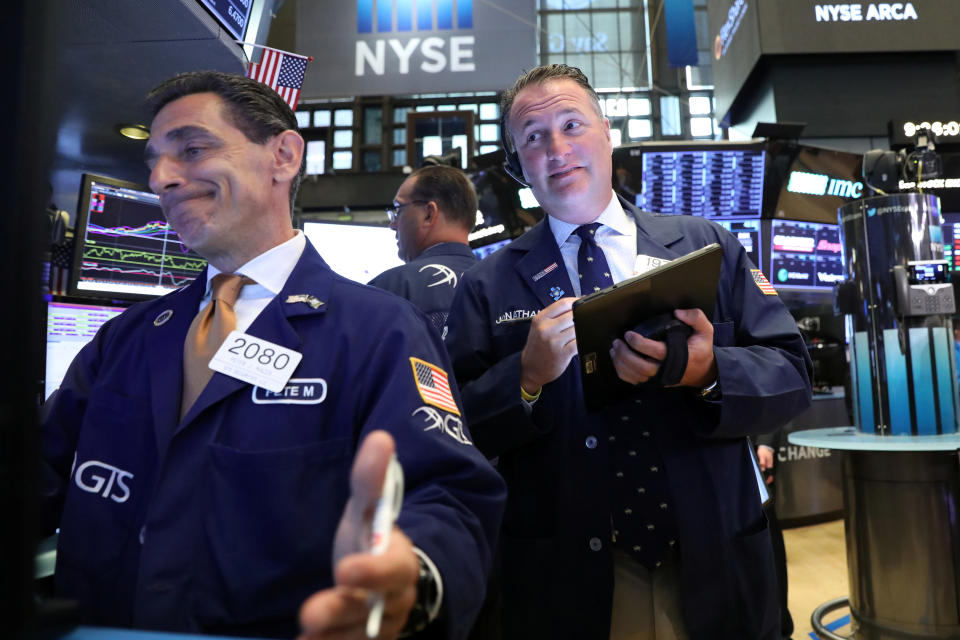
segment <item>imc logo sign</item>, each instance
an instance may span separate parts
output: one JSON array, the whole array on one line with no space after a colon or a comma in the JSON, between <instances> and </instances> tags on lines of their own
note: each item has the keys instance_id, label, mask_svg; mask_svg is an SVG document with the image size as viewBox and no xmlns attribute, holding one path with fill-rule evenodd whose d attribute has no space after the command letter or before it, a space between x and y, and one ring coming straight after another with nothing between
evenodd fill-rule
<instances>
[{"instance_id":1,"label":"imc logo sign","mask_svg":"<svg viewBox=\"0 0 960 640\"><path fill-rule=\"evenodd\" d=\"M473 0L357 0L357 39L355 49L355 77L370 74L381 76L386 73L409 74L412 67L426 73L455 72L474 72L475 68L473 49L475 42L474 35L454 35L443 32L473 30Z\"/></svg>"}]
</instances>

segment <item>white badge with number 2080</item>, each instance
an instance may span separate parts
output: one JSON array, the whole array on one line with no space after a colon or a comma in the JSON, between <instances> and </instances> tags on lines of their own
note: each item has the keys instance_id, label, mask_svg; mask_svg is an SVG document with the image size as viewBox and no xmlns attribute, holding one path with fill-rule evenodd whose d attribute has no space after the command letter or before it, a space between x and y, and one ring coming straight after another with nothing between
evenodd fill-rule
<instances>
[{"instance_id":1,"label":"white badge with number 2080","mask_svg":"<svg viewBox=\"0 0 960 640\"><path fill-rule=\"evenodd\" d=\"M213 370L274 392L282 391L302 358L301 353L234 329L229 335L210 361L209 366Z\"/></svg>"}]
</instances>

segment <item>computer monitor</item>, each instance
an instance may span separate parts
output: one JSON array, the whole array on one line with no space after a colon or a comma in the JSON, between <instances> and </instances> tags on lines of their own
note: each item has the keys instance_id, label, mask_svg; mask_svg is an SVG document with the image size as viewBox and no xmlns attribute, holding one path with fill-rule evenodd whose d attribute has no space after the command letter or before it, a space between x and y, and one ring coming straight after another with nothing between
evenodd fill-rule
<instances>
[{"instance_id":1,"label":"computer monitor","mask_svg":"<svg viewBox=\"0 0 960 640\"><path fill-rule=\"evenodd\" d=\"M862 154L792 143L772 142L767 144L771 163L768 173L768 202L771 202L769 217L775 218L834 224L838 222L837 210L846 203L866 195L862 176Z\"/></svg>"},{"instance_id":2,"label":"computer monitor","mask_svg":"<svg viewBox=\"0 0 960 640\"><path fill-rule=\"evenodd\" d=\"M744 248L754 267L762 269L762 260L763 256L761 238L761 219L736 219L714 218L715 221L733 234Z\"/></svg>"},{"instance_id":3,"label":"computer monitor","mask_svg":"<svg viewBox=\"0 0 960 640\"><path fill-rule=\"evenodd\" d=\"M957 222L945 221L941 223L942 239L943 243L944 257L948 262L948 268L950 272L955 272L960 271L960 219ZM955 219L960 217L956 215Z\"/></svg>"},{"instance_id":4,"label":"computer monitor","mask_svg":"<svg viewBox=\"0 0 960 640\"><path fill-rule=\"evenodd\" d=\"M844 279L843 249L840 239L839 225L791 220L771 220L770 282L776 289L809 289L832 290L835 284Z\"/></svg>"},{"instance_id":5,"label":"computer monitor","mask_svg":"<svg viewBox=\"0 0 960 640\"><path fill-rule=\"evenodd\" d=\"M336 273L361 283L366 283L386 270L404 264L398 255L398 249L395 232L387 226L379 226L329 221L319 221L301 220L302 230L323 258Z\"/></svg>"},{"instance_id":6,"label":"computer monitor","mask_svg":"<svg viewBox=\"0 0 960 640\"><path fill-rule=\"evenodd\" d=\"M634 193L634 202L641 209L655 213L692 215L716 218L760 218L763 211L766 155L760 141L740 143L718 142L692 142L646 143L640 145L641 170L640 189L636 191L636 179L623 174L629 163L615 164L614 177L624 190ZM626 158L634 157L627 150Z\"/></svg>"},{"instance_id":7,"label":"computer monitor","mask_svg":"<svg viewBox=\"0 0 960 640\"><path fill-rule=\"evenodd\" d=\"M481 246L473 247L472 251L479 261L495 252L501 248L512 242L513 238L506 238L487 244Z\"/></svg>"},{"instance_id":8,"label":"computer monitor","mask_svg":"<svg viewBox=\"0 0 960 640\"><path fill-rule=\"evenodd\" d=\"M73 296L136 300L159 296L190 283L205 267L205 260L182 244L162 213L158 197L145 186L97 175L85 174L83 178L75 230L74 260L69 291Z\"/></svg>"},{"instance_id":9,"label":"computer monitor","mask_svg":"<svg viewBox=\"0 0 960 640\"><path fill-rule=\"evenodd\" d=\"M59 386L70 364L83 347L93 338L102 324L121 313L125 307L49 301L47 305L45 369L44 384L44 399L48 398Z\"/></svg>"}]
</instances>

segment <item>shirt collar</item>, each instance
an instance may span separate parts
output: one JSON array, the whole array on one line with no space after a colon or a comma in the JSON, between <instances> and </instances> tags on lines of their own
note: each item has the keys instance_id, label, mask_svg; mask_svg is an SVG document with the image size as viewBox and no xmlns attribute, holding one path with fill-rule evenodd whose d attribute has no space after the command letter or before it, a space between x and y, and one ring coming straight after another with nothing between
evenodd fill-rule
<instances>
[{"instance_id":1,"label":"shirt collar","mask_svg":"<svg viewBox=\"0 0 960 640\"><path fill-rule=\"evenodd\" d=\"M299 230L295 230L294 237L272 248L249 261L237 269L236 273L249 277L273 295L277 295L281 290L302 254L306 245L306 236ZM208 265L206 295L210 294L210 280L221 271L212 265Z\"/></svg>"},{"instance_id":2,"label":"shirt collar","mask_svg":"<svg viewBox=\"0 0 960 640\"><path fill-rule=\"evenodd\" d=\"M629 235L632 222L624 211L615 193L611 189L611 200L598 217L594 220L622 235ZM549 216L550 229L558 245L562 246L574 231L581 225L566 222L553 217Z\"/></svg>"}]
</instances>

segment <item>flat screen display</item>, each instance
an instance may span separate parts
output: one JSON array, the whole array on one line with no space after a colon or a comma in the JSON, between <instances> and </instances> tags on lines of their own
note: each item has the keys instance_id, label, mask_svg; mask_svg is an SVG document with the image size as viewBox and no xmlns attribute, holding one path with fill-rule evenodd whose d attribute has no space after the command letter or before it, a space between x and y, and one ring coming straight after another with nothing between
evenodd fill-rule
<instances>
[{"instance_id":1,"label":"flat screen display","mask_svg":"<svg viewBox=\"0 0 960 640\"><path fill-rule=\"evenodd\" d=\"M762 258L761 243L761 221L758 219L734 219L714 218L715 221L733 234L744 248L748 256L755 267L760 268Z\"/></svg>"},{"instance_id":2,"label":"flat screen display","mask_svg":"<svg viewBox=\"0 0 960 640\"><path fill-rule=\"evenodd\" d=\"M837 210L846 203L866 195L862 177L862 154L793 144L770 143L771 163L770 180L771 198L775 199L771 217L814 222L838 223Z\"/></svg>"},{"instance_id":3,"label":"flat screen display","mask_svg":"<svg viewBox=\"0 0 960 640\"><path fill-rule=\"evenodd\" d=\"M760 217L762 213L765 166L765 153L758 149L725 148L718 146L702 146L683 149L642 148L642 187L636 198L637 206L644 210L664 214L678 214L711 217Z\"/></svg>"},{"instance_id":4,"label":"flat screen display","mask_svg":"<svg viewBox=\"0 0 960 640\"><path fill-rule=\"evenodd\" d=\"M44 399L48 398L59 386L69 366L77 354L95 335L100 326L123 311L124 307L82 304L50 301L47 305L45 375L44 390Z\"/></svg>"},{"instance_id":5,"label":"flat screen display","mask_svg":"<svg viewBox=\"0 0 960 640\"><path fill-rule=\"evenodd\" d=\"M776 288L832 289L834 285L844 279L843 253L840 238L839 225L789 220L772 220L771 225L771 263L770 282Z\"/></svg>"},{"instance_id":6,"label":"flat screen display","mask_svg":"<svg viewBox=\"0 0 960 640\"><path fill-rule=\"evenodd\" d=\"M237 40L244 40L252 9L253 0L199 0L205 6L223 27Z\"/></svg>"},{"instance_id":7,"label":"flat screen display","mask_svg":"<svg viewBox=\"0 0 960 640\"><path fill-rule=\"evenodd\" d=\"M398 255L398 249L395 232L388 227L334 222L302 221L302 230L323 258L336 273L358 282L365 283L388 269L404 264Z\"/></svg>"},{"instance_id":8,"label":"flat screen display","mask_svg":"<svg viewBox=\"0 0 960 640\"><path fill-rule=\"evenodd\" d=\"M472 251L479 261L495 252L501 248L512 242L512 238L506 238L489 244L473 248Z\"/></svg>"},{"instance_id":9,"label":"flat screen display","mask_svg":"<svg viewBox=\"0 0 960 640\"><path fill-rule=\"evenodd\" d=\"M944 255L944 259L948 260L948 267L949 271L960 271L960 225L952 222L942 222L941 225Z\"/></svg>"},{"instance_id":10,"label":"flat screen display","mask_svg":"<svg viewBox=\"0 0 960 640\"><path fill-rule=\"evenodd\" d=\"M205 267L206 261L184 245L165 219L160 207L158 196L144 186L86 173L83 178L75 236L75 251L70 290L72 295L126 299L142 299L162 295L190 283Z\"/></svg>"}]
</instances>

